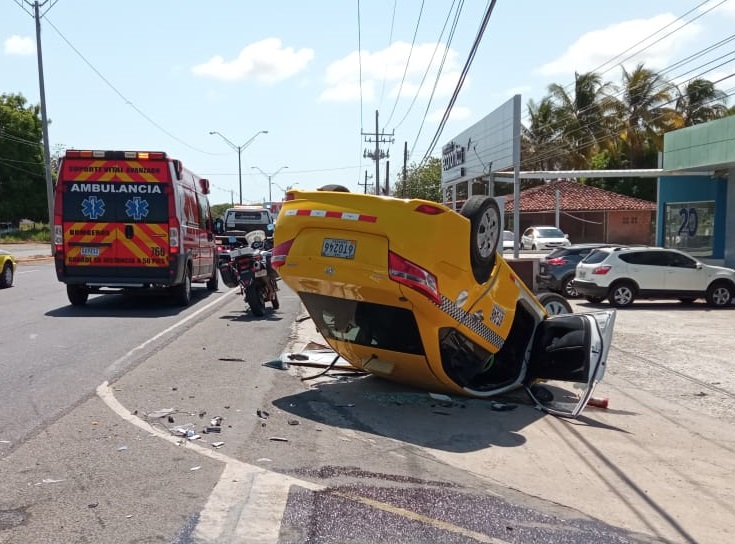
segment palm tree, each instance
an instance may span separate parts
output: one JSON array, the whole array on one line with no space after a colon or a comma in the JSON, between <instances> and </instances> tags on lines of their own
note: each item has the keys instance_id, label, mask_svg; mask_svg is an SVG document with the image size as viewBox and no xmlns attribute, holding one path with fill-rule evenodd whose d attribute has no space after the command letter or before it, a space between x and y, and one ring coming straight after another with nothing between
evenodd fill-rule
<instances>
[{"instance_id":1,"label":"palm tree","mask_svg":"<svg viewBox=\"0 0 735 544\"><path fill-rule=\"evenodd\" d=\"M681 121L676 109L672 106L676 87L659 74L639 64L629 73L623 66L622 71L622 93L618 101L619 134L628 157L628 168L649 168L656 167L657 153L663 147L663 133L679 127Z\"/></svg>"},{"instance_id":2,"label":"palm tree","mask_svg":"<svg viewBox=\"0 0 735 544\"><path fill-rule=\"evenodd\" d=\"M548 88L551 98L556 106L556 116L562 129L562 142L569 155L568 167L577 168L587 168L591 157L598 152L602 143L608 136L606 129L605 118L614 106L611 96L613 86L607 82L603 83L601 76L593 72L583 74L575 73L574 94L570 95L565 88L557 84L551 84Z\"/></svg>"},{"instance_id":3,"label":"palm tree","mask_svg":"<svg viewBox=\"0 0 735 544\"><path fill-rule=\"evenodd\" d=\"M676 101L676 109L682 119L683 126L689 126L724 117L728 115L727 100L727 94L717 89L711 81L704 79L695 79L687 82L683 92L679 90L679 95Z\"/></svg>"},{"instance_id":4,"label":"palm tree","mask_svg":"<svg viewBox=\"0 0 735 544\"><path fill-rule=\"evenodd\" d=\"M542 170L550 170L559 169L564 163L558 152L559 131L555 107L551 98L547 96L537 103L532 100L528 100L527 109L529 121L528 126L522 126L522 165L523 169Z\"/></svg>"}]
</instances>

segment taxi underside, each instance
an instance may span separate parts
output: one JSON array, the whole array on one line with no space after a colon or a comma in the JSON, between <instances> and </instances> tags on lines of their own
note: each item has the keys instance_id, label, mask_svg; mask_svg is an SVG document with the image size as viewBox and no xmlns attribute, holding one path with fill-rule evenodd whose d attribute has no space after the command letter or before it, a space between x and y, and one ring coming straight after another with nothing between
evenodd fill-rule
<instances>
[{"instance_id":1,"label":"taxi underside","mask_svg":"<svg viewBox=\"0 0 735 544\"><path fill-rule=\"evenodd\" d=\"M531 392L531 385L540 379L588 384L574 408L565 412L576 415L583 409L594 386L603 376L615 312L600 316L571 314L548 317L546 310L497 251L498 235L491 248L493 265L484 270L473 252L474 221L434 203L338 193L303 193L296 191L293 200L285 202L278 220L273 260L283 280L298 294L317 327L331 347L354 366L369 373L432 391L488 398L525 385L535 402L542 402Z\"/></svg>"}]
</instances>

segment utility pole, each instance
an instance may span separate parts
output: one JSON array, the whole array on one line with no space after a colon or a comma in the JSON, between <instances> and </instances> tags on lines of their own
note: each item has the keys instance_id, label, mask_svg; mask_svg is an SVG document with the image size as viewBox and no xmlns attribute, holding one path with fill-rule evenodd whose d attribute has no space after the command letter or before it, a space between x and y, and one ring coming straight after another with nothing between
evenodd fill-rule
<instances>
[{"instance_id":1,"label":"utility pole","mask_svg":"<svg viewBox=\"0 0 735 544\"><path fill-rule=\"evenodd\" d=\"M49 218L49 224L51 232L51 241L52 253L54 249L53 224L54 219L53 214L53 209L54 201L53 196L54 192L51 165L51 158L46 104L42 54L41 31L41 26L40 21L44 14L40 14L40 8L46 5L49 0L44 0L42 3L37 0L32 3L35 23L37 50L37 58L42 128L42 134L44 151L45 174L47 193L47 203ZM27 0L23 3L30 4ZM49 8L53 7L54 3Z\"/></svg>"},{"instance_id":2,"label":"utility pole","mask_svg":"<svg viewBox=\"0 0 735 544\"><path fill-rule=\"evenodd\" d=\"M389 182L389 168L390 160L386 161L385 182L384 194L388 197L390 189Z\"/></svg>"},{"instance_id":3,"label":"utility pole","mask_svg":"<svg viewBox=\"0 0 735 544\"><path fill-rule=\"evenodd\" d=\"M367 194L368 179L374 177L372 176L368 176L368 173L366 169L365 174L365 179L364 183L359 183L360 186L361 184L364 188L364 194Z\"/></svg>"},{"instance_id":4,"label":"utility pole","mask_svg":"<svg viewBox=\"0 0 735 544\"><path fill-rule=\"evenodd\" d=\"M394 131L389 134L379 131L379 113L377 109L375 112L375 133L361 133L365 138L365 142L375 144L374 150L365 149L363 156L365 158L370 158L375 161L375 194L380 194L380 167L379 163L381 158L389 158L389 153L380 149L380 143L389 144L395 141L393 137Z\"/></svg>"},{"instance_id":5,"label":"utility pole","mask_svg":"<svg viewBox=\"0 0 735 544\"><path fill-rule=\"evenodd\" d=\"M403 162L402 181L403 179L402 188L402 195L400 196L407 197L407 186L406 188L407 180L407 172L408 150L408 143L406 140L404 143L404 155Z\"/></svg>"}]
</instances>

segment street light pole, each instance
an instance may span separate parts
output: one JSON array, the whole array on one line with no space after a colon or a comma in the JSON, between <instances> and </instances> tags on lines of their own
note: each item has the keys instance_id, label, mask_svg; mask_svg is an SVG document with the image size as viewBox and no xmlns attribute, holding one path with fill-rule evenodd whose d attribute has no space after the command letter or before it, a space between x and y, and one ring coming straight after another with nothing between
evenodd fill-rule
<instances>
[{"instance_id":1,"label":"street light pole","mask_svg":"<svg viewBox=\"0 0 735 544\"><path fill-rule=\"evenodd\" d=\"M288 168L288 166L283 166L274 172L269 174L265 172L255 165L250 168L257 170L262 174L268 179L269 202L272 202L272 179L282 170Z\"/></svg>"},{"instance_id":2,"label":"street light pole","mask_svg":"<svg viewBox=\"0 0 735 544\"><path fill-rule=\"evenodd\" d=\"M210 131L209 135L218 135L233 149L237 151L238 155L238 168L239 190L239 203L243 204L242 179L241 156L243 150L249 146L259 134L267 134L268 130L261 130L252 136L250 139L240 146L236 145L218 131Z\"/></svg>"}]
</instances>

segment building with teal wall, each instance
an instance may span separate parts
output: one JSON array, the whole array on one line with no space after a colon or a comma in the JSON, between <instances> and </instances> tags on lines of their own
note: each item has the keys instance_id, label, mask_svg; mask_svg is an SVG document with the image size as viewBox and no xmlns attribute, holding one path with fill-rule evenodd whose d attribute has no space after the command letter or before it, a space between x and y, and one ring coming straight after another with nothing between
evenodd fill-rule
<instances>
[{"instance_id":1,"label":"building with teal wall","mask_svg":"<svg viewBox=\"0 0 735 544\"><path fill-rule=\"evenodd\" d=\"M664 175L659 178L656 241L659 246L679 248L701 258L722 261L726 266L735 267L735 116L721 119L667 133L664 138L663 170L678 175Z\"/></svg>"}]
</instances>

